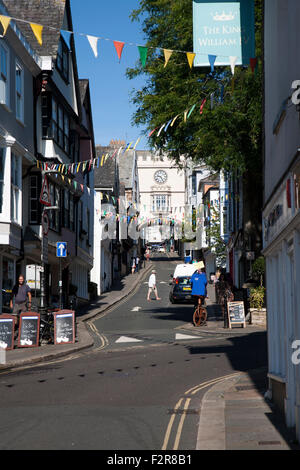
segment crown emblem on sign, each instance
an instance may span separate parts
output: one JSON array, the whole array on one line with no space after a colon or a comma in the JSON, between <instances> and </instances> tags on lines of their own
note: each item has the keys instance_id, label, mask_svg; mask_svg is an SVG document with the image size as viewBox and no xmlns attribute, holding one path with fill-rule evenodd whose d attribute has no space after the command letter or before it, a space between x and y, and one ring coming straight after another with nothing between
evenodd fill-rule
<instances>
[{"instance_id":1,"label":"crown emblem on sign","mask_svg":"<svg viewBox=\"0 0 300 470\"><path fill-rule=\"evenodd\" d=\"M214 20L217 21L231 21L235 19L235 13L234 15L231 11L229 14L225 14L224 10L220 15L217 11L213 17Z\"/></svg>"}]
</instances>

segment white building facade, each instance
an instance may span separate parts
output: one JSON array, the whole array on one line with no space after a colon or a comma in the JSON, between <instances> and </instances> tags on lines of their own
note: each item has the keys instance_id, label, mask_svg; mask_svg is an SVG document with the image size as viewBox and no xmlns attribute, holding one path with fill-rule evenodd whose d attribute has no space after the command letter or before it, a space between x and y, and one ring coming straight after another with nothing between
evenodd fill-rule
<instances>
[{"instance_id":1,"label":"white building facade","mask_svg":"<svg viewBox=\"0 0 300 470\"><path fill-rule=\"evenodd\" d=\"M298 24L300 5L298 1L290 0L265 0L265 175L264 180L265 186L263 220L263 231L264 253L266 260L267 318L268 320L268 352L269 362L268 366L269 386L274 400L283 412L288 426L295 429L298 440L300 440L300 371L299 358L300 328L300 227L300 131L299 108L291 99L293 91L292 84L295 80L300 80L300 60L298 48L300 34ZM276 60L280 53L280 63Z\"/></svg>"},{"instance_id":2,"label":"white building facade","mask_svg":"<svg viewBox=\"0 0 300 470\"><path fill-rule=\"evenodd\" d=\"M140 214L141 234L147 242L159 243L174 237L175 238L176 225L181 226L181 222L184 218L185 196L185 174L184 169L180 169L175 163L170 160L166 154L157 156L154 152L148 151L137 151L137 157L139 178L140 194ZM170 225L174 222L174 227Z\"/></svg>"}]
</instances>

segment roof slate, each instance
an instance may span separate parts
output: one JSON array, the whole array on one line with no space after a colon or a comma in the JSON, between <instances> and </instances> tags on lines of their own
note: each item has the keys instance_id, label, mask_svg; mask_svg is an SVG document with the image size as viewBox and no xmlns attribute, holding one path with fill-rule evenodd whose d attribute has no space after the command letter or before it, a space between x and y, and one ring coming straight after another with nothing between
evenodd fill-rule
<instances>
[{"instance_id":1,"label":"roof slate","mask_svg":"<svg viewBox=\"0 0 300 470\"><path fill-rule=\"evenodd\" d=\"M63 29L63 24L66 4L68 0L2 0L10 16L14 18L24 20L44 26L42 36L44 42L40 46L35 37L29 24L18 21L16 21L18 27L36 52L41 56L49 56L56 57L61 29Z\"/></svg>"},{"instance_id":2,"label":"roof slate","mask_svg":"<svg viewBox=\"0 0 300 470\"><path fill-rule=\"evenodd\" d=\"M107 158L103 165L98 167L100 168L95 167L94 172L94 184L95 188L102 188L115 187L117 176L116 162L115 158ZM108 147L96 146L96 156L102 158L102 155L107 153L111 149Z\"/></svg>"},{"instance_id":3,"label":"roof slate","mask_svg":"<svg viewBox=\"0 0 300 470\"><path fill-rule=\"evenodd\" d=\"M122 152L119 158L119 171L120 181L124 183L126 189L134 187L133 186L133 169L135 161L135 151L131 150L126 151L122 156Z\"/></svg>"}]
</instances>

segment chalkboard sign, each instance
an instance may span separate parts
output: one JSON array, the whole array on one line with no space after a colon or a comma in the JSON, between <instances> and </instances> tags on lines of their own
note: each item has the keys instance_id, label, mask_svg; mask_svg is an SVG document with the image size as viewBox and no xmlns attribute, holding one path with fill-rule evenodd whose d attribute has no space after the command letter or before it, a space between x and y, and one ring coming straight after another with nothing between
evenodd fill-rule
<instances>
[{"instance_id":1,"label":"chalkboard sign","mask_svg":"<svg viewBox=\"0 0 300 470\"><path fill-rule=\"evenodd\" d=\"M38 347L39 343L40 316L39 313L34 312L26 313L21 313L20 318L19 330L18 347Z\"/></svg>"},{"instance_id":2,"label":"chalkboard sign","mask_svg":"<svg viewBox=\"0 0 300 470\"><path fill-rule=\"evenodd\" d=\"M227 306L228 310L229 328L231 328L233 323L234 324L242 324L243 328L247 327L246 326L245 318L244 303L245 302L240 301L236 301L234 302L228 302Z\"/></svg>"},{"instance_id":3,"label":"chalkboard sign","mask_svg":"<svg viewBox=\"0 0 300 470\"><path fill-rule=\"evenodd\" d=\"M70 310L60 310L54 314L54 340L55 344L62 344L75 343L75 312Z\"/></svg>"},{"instance_id":4,"label":"chalkboard sign","mask_svg":"<svg viewBox=\"0 0 300 470\"><path fill-rule=\"evenodd\" d=\"M14 348L14 334L15 320L14 316L10 315L0 315L0 348L7 350L10 350Z\"/></svg>"}]
</instances>

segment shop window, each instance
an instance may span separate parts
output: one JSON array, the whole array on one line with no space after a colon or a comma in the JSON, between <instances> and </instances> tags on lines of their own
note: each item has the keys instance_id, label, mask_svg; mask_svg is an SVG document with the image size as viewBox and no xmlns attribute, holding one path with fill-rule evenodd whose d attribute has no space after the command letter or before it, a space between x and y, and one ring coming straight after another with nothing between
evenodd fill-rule
<instances>
[{"instance_id":1,"label":"shop window","mask_svg":"<svg viewBox=\"0 0 300 470\"><path fill-rule=\"evenodd\" d=\"M4 257L3 259L2 268L2 310L7 313L10 312L9 306L10 304L10 300L15 277L14 272L14 261Z\"/></svg>"}]
</instances>

